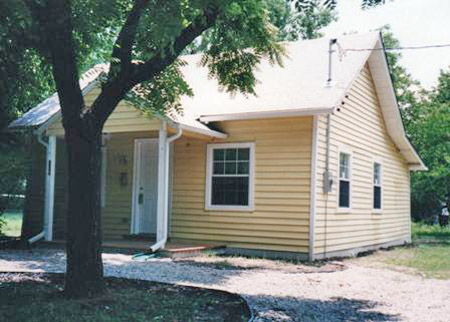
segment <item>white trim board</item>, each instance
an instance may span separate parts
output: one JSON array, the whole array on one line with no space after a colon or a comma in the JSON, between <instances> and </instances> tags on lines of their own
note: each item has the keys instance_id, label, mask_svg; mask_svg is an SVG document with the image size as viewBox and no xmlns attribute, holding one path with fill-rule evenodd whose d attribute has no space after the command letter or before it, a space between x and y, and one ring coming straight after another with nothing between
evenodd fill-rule
<instances>
[{"instance_id":1,"label":"white trim board","mask_svg":"<svg viewBox=\"0 0 450 322\"><path fill-rule=\"evenodd\" d=\"M310 198L309 228L309 244L308 242L309 250L308 257L309 261L313 261L314 259L315 230L315 220L317 192L317 166L318 144L318 115L314 115L313 119L312 138L311 161Z\"/></svg>"},{"instance_id":2,"label":"white trim board","mask_svg":"<svg viewBox=\"0 0 450 322\"><path fill-rule=\"evenodd\" d=\"M332 107L327 107L307 108L284 110L265 111L259 112L251 112L233 113L225 114L209 115L205 115L200 117L200 121L207 123L210 122L222 121L239 120L261 119L270 118L280 118L287 117L304 116L308 116L315 115L323 113L330 113L334 110L334 106Z\"/></svg>"}]
</instances>

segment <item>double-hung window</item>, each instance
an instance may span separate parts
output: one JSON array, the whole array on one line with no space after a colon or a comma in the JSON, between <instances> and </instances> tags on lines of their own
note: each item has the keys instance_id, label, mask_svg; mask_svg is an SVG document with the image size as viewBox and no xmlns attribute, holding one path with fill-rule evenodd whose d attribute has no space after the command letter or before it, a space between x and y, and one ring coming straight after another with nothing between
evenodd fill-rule
<instances>
[{"instance_id":1,"label":"double-hung window","mask_svg":"<svg viewBox=\"0 0 450 322\"><path fill-rule=\"evenodd\" d=\"M374 162L373 167L373 207L374 211L380 212L382 209L382 167L380 163L376 162Z\"/></svg>"},{"instance_id":2,"label":"double-hung window","mask_svg":"<svg viewBox=\"0 0 450 322\"><path fill-rule=\"evenodd\" d=\"M349 210L351 207L351 154L344 152L339 152L339 172L338 195L338 208L341 210Z\"/></svg>"},{"instance_id":3,"label":"double-hung window","mask_svg":"<svg viewBox=\"0 0 450 322\"><path fill-rule=\"evenodd\" d=\"M207 150L207 158L206 209L217 210L238 210L249 211L253 210L253 193L254 143L236 143L234 144L209 144Z\"/></svg>"}]
</instances>

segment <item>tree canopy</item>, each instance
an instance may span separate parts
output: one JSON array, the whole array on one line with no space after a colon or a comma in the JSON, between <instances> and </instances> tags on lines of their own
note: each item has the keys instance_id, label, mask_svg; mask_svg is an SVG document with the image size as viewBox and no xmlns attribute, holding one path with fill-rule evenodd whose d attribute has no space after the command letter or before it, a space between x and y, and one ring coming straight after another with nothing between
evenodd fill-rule
<instances>
[{"instance_id":1,"label":"tree canopy","mask_svg":"<svg viewBox=\"0 0 450 322\"><path fill-rule=\"evenodd\" d=\"M436 88L428 91L423 89L418 81L414 79L401 64L401 53L389 50L387 57L403 120L407 134L429 170L425 172L412 172L411 177L411 189L412 215L413 219L431 221L440 211L443 204L450 202L450 144L450 70L441 71ZM383 33L384 44L388 48L400 47L400 43L387 25L380 29Z\"/></svg>"},{"instance_id":2,"label":"tree canopy","mask_svg":"<svg viewBox=\"0 0 450 322\"><path fill-rule=\"evenodd\" d=\"M411 185L412 197L412 214L414 219L421 220L432 221L435 216L439 214L443 204L450 204L450 95L450 68L445 71L441 71L437 86L433 90L425 92L422 99L404 111L404 115L407 120L407 132L429 170L425 172L413 173Z\"/></svg>"},{"instance_id":3,"label":"tree canopy","mask_svg":"<svg viewBox=\"0 0 450 322\"><path fill-rule=\"evenodd\" d=\"M273 0L183 0L177 1L155 0L112 0L108 1L80 0L5 0L0 3L1 33L0 47L1 79L21 84L34 84L39 92L29 91L25 85L21 89L29 101L38 100L55 87L60 101L68 158L67 269L65 291L68 296L91 296L102 293L104 287L101 257L100 192L100 144L103 125L120 101L126 98L142 104L153 113L164 114L168 109L179 108L180 95L193 95L178 68L184 63L180 57L195 40L207 32L208 45L203 48L202 64L208 68L210 77L217 79L221 87L231 93L240 92L253 95L256 82L254 69L263 58L274 64L282 64L284 48L280 41L280 34L269 14ZM327 24L333 18L328 12L319 19L310 19L309 14L335 9L337 0L288 0L298 11L306 14L295 24L285 23L287 35L294 28L305 37L318 37L317 29ZM86 108L79 82L79 74L89 65L98 60L110 63L110 67L102 82L101 92L90 107ZM20 112L25 105L8 97L1 103L3 107L11 103ZM377 5L385 0L362 0L363 7ZM2 81L1 90L13 95L8 81ZM27 73L31 67L36 73Z\"/></svg>"}]
</instances>

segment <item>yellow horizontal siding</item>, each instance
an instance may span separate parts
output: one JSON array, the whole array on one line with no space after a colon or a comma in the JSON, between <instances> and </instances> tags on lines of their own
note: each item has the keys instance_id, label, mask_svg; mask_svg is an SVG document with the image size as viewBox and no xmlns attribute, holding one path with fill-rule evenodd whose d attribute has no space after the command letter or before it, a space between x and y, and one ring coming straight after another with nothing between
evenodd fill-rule
<instances>
[{"instance_id":1,"label":"yellow horizontal siding","mask_svg":"<svg viewBox=\"0 0 450 322\"><path fill-rule=\"evenodd\" d=\"M220 243L232 247L265 250L299 252L308 252L310 181L310 168L312 129L312 117L298 118L224 122L216 124L217 128L230 136L223 142L255 142L255 210L251 212L229 211L205 211L206 153L207 143L184 138L175 142L173 196L171 227L171 239Z\"/></svg>"},{"instance_id":2,"label":"yellow horizontal siding","mask_svg":"<svg viewBox=\"0 0 450 322\"><path fill-rule=\"evenodd\" d=\"M104 126L103 132L108 133L121 133L128 132L151 131L156 131L160 129L161 121L157 119L152 119L142 114L143 113L125 101L121 101L109 117ZM54 123L47 129L47 133L50 135L64 136L64 130L60 119ZM85 103L89 108L92 104L100 93L100 88L95 88L85 96Z\"/></svg>"},{"instance_id":3,"label":"yellow horizontal siding","mask_svg":"<svg viewBox=\"0 0 450 322\"><path fill-rule=\"evenodd\" d=\"M316 254L327 252L341 251L399 240L409 239L410 209L409 172L407 164L389 136L386 129L380 105L369 69L366 65L350 90L344 104L331 118L330 143L330 170L334 177L333 191L326 196L322 191L323 182L322 174L325 168L326 150L326 117L320 115L318 125L317 182L318 187L316 205L315 241L314 250ZM343 145L352 149L352 186L351 195L352 208L349 213L337 213L338 157L339 145ZM382 162L383 182L383 210L382 214L375 214L372 209L373 195L373 165L374 159Z\"/></svg>"}]
</instances>

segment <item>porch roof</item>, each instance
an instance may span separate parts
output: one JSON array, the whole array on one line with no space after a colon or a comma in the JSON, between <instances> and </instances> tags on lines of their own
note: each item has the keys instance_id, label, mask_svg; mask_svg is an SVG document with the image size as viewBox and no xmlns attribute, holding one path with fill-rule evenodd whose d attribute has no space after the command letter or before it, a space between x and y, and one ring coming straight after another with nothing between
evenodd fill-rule
<instances>
[{"instance_id":1,"label":"porch roof","mask_svg":"<svg viewBox=\"0 0 450 322\"><path fill-rule=\"evenodd\" d=\"M54 94L30 110L21 117L9 124L8 129L13 130L33 129L40 128L46 128L61 117L61 109L58 94L54 92ZM173 126L182 128L184 130L189 131L203 135L219 138L227 138L226 134L210 128L199 120L179 115L176 116L170 115L154 117L169 121ZM100 75L107 72L110 67L106 64L98 64L82 75L79 82L83 95L87 95L97 84Z\"/></svg>"}]
</instances>

